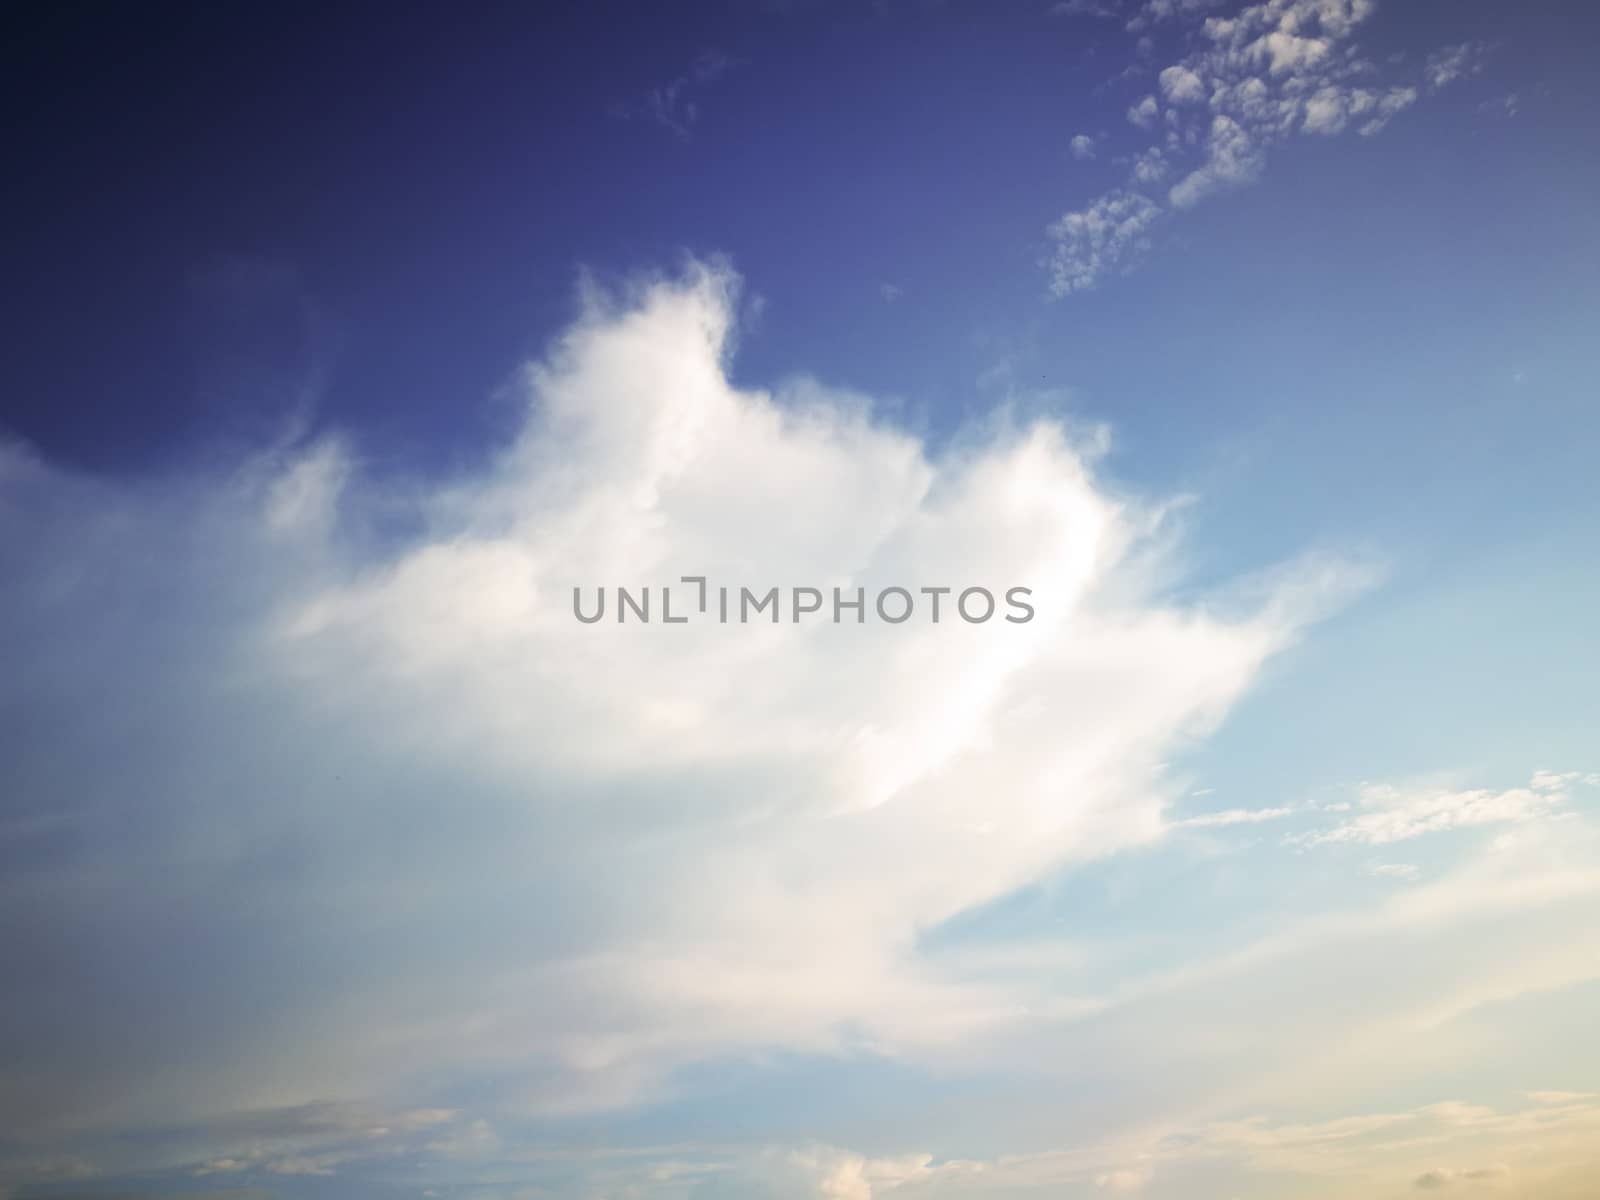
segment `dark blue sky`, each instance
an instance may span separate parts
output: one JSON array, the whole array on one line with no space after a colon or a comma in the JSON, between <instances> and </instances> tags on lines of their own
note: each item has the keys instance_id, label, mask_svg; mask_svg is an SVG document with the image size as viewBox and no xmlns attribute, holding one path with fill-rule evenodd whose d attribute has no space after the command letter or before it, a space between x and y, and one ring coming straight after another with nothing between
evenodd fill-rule
<instances>
[{"instance_id":1,"label":"dark blue sky","mask_svg":"<svg viewBox=\"0 0 1600 1200\"><path fill-rule=\"evenodd\" d=\"M1117 24L1028 5L481 5L448 22L420 6L223 6L187 12L44 5L12 16L5 85L11 183L4 240L11 348L3 365L4 425L61 460L118 469L181 453L197 439L254 435L281 418L288 396L314 402L316 424L355 428L382 452L425 464L472 452L504 422L489 396L571 313L575 274L672 267L684 251L727 254L767 305L742 342L736 375L763 383L797 369L914 402L937 428L981 402L973 381L1001 358L1013 362L1015 383L1081 389L1088 412L1153 445L1148 469L1178 461L1161 443L1200 405L1213 432L1270 407L1236 357L1259 354L1244 329L1303 357L1347 347L1343 362L1391 355L1400 319L1405 363L1426 355L1442 333L1481 321L1502 334L1553 289L1594 298L1594 245L1569 241L1592 195L1596 163L1586 131L1598 101L1571 6L1561 6L1565 34L1529 41L1522 7L1477 2L1392 4L1370 23L1369 50L1420 56L1442 22L1457 38L1497 45L1494 87L1413 112L1385 138L1286 148L1266 183L1161 235L1176 245L1139 279L1081 302L1045 303L1045 226L1115 174L1106 162L1074 162L1066 145L1075 131L1115 131L1139 82L1107 83L1137 58ZM1513 91L1531 119L1494 124L1460 114ZM712 55L726 61L678 90L662 122L648 108Z\"/></svg>"}]
</instances>

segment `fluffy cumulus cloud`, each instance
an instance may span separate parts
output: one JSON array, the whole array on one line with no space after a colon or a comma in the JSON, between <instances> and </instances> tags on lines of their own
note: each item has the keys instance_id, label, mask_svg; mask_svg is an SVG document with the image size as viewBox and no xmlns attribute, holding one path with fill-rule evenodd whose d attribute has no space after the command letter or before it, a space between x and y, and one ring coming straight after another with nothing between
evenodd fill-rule
<instances>
[{"instance_id":1,"label":"fluffy cumulus cloud","mask_svg":"<svg viewBox=\"0 0 1600 1200\"><path fill-rule=\"evenodd\" d=\"M883 421L864 398L799 379L772 393L728 382L737 282L726 270L699 266L613 295L590 289L574 324L522 376L526 422L476 469L430 481L373 477L338 439L286 445L183 473L110 481L59 470L13 445L0 458L5 703L29 719L6 724L3 907L9 958L3 1124L36 1140L102 1133L159 1113L176 1128L213 1128L219 1113L311 1113L323 1124L193 1157L201 1171L332 1172L352 1121L407 1145L471 1133L434 1098L491 1077L499 1109L535 1117L605 1110L665 1095L677 1070L740 1049L915 1056L1006 1030L1021 1010L1009 983L919 954L921 935L1058 867L1147 843L1163 831L1170 755L1214 726L1274 653L1352 581L1340 567L1313 563L1201 603L1164 599L1162 506L1112 491L1096 475L1102 436L1053 420L988 419L935 446ZM671 585L687 574L734 586L1032 588L1031 623L795 621L577 623L572 590ZM843 1164L830 1195L863 1195L879 1168ZM1137 207L1084 234L1106 245L1136 235Z\"/></svg>"},{"instance_id":2,"label":"fluffy cumulus cloud","mask_svg":"<svg viewBox=\"0 0 1600 1200\"><path fill-rule=\"evenodd\" d=\"M1195 35L1190 52L1157 72L1158 93L1143 95L1126 109L1127 122L1155 139L1131 153L1128 181L1121 187L1067 213L1049 228L1051 247L1046 262L1055 296L1081 291L1137 263L1149 248L1151 231L1165 210L1179 210L1259 178L1273 147L1298 134L1334 135L1350 129L1366 137L1379 133L1392 118L1417 101L1422 89L1436 90L1474 72L1483 52L1470 44L1446 48L1428 57L1418 78L1383 79L1384 71L1362 52L1354 36L1375 11L1375 0L1263 0L1227 15L1205 0L1148 0L1127 23L1130 31L1186 23ZM1106 245L1090 244L1075 232L1080 223L1113 204L1147 212L1138 236Z\"/></svg>"},{"instance_id":3,"label":"fluffy cumulus cloud","mask_svg":"<svg viewBox=\"0 0 1600 1200\"><path fill-rule=\"evenodd\" d=\"M1129 122L1142 129L1148 129L1155 125L1160 115L1160 107L1154 95L1148 95L1129 107L1126 114Z\"/></svg>"},{"instance_id":4,"label":"fluffy cumulus cloud","mask_svg":"<svg viewBox=\"0 0 1600 1200\"><path fill-rule=\"evenodd\" d=\"M1170 103L1176 105L1195 104L1204 102L1207 96L1206 87L1200 76L1186 66L1180 64L1165 68L1160 73L1159 80L1163 97Z\"/></svg>"},{"instance_id":5,"label":"fluffy cumulus cloud","mask_svg":"<svg viewBox=\"0 0 1600 1200\"><path fill-rule=\"evenodd\" d=\"M1082 210L1064 214L1048 232L1056 248L1049 260L1052 290L1059 295L1092 288L1104 274L1131 255L1148 249L1150 230L1161 213L1160 207L1138 192L1118 191L1104 195Z\"/></svg>"}]
</instances>

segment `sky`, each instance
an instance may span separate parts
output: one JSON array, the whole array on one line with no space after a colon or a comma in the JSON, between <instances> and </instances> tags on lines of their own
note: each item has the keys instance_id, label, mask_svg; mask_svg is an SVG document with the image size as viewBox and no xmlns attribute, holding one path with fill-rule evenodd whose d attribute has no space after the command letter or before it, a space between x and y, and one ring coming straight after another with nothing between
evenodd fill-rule
<instances>
[{"instance_id":1,"label":"sky","mask_svg":"<svg viewBox=\"0 0 1600 1200\"><path fill-rule=\"evenodd\" d=\"M1416 1196L1583 1200L1600 1170L1600 639L1596 638L1600 344L1600 83L1591 66L1600 14L1554 0L879 0L674 4L29 7L4 18L6 349L0 363L0 1200L993 1200L1395 1200ZM779 590L776 619L716 620L717 589ZM992 620L968 616L969 588L998 598ZM897 622L880 605L897 588L914 610Z\"/></svg>"}]
</instances>

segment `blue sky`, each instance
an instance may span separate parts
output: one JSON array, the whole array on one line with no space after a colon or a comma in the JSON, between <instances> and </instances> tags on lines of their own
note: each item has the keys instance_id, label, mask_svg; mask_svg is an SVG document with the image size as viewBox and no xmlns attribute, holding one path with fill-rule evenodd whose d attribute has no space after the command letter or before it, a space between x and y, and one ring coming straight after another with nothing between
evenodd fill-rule
<instances>
[{"instance_id":1,"label":"blue sky","mask_svg":"<svg viewBox=\"0 0 1600 1200\"><path fill-rule=\"evenodd\" d=\"M1157 0L793 3L508 7L29 14L9 38L8 340L0 415L0 1056L0 1196L732 1200L1141 1196L1228 1200L1453 1194L1578 1200L1599 1168L1600 839L1593 619L1600 157L1591 14L1557 3ZM1030 586L1033 622L578 624L571 590L672 585L689 573L738 587Z\"/></svg>"}]
</instances>

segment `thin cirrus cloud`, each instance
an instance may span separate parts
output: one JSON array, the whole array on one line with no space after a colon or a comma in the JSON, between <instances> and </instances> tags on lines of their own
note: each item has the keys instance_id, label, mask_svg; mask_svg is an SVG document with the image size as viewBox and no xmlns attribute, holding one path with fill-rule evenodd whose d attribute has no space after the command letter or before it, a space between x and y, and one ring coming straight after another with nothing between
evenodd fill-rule
<instances>
[{"instance_id":1,"label":"thin cirrus cloud","mask_svg":"<svg viewBox=\"0 0 1600 1200\"><path fill-rule=\"evenodd\" d=\"M651 121L681 138L689 138L702 113L701 93L724 75L735 63L729 56L717 50L708 50L698 55L682 73L654 88L634 102L613 104L612 116L623 120L640 119Z\"/></svg>"},{"instance_id":2,"label":"thin cirrus cloud","mask_svg":"<svg viewBox=\"0 0 1600 1200\"><path fill-rule=\"evenodd\" d=\"M1569 808L1574 787L1592 786L1600 781L1576 772L1557 773L1537 771L1527 786L1501 790L1430 787L1410 788L1388 784L1370 784L1360 790L1358 814L1330 828L1293 835L1289 843L1304 847L1344 843L1383 845L1415 839L1425 835L1481 826L1516 824L1553 818Z\"/></svg>"},{"instance_id":3,"label":"thin cirrus cloud","mask_svg":"<svg viewBox=\"0 0 1600 1200\"><path fill-rule=\"evenodd\" d=\"M1043 261L1053 295L1060 297L1094 288L1107 277L1134 267L1150 250L1160 221L1222 192L1254 182L1264 170L1272 147L1307 133L1328 136L1351 130L1370 137L1427 91L1443 88L1478 69L1483 50L1469 44L1445 48L1429 56L1418 79L1385 79L1377 65L1362 56L1354 35L1375 10L1375 0L1266 0L1226 17L1214 15L1215 5L1196 0L1150 0L1126 22L1132 34L1156 25L1191 24L1199 47L1157 72L1154 89L1126 106L1126 123L1148 139L1129 153L1126 181L1061 216L1046 230L1050 245Z\"/></svg>"},{"instance_id":4,"label":"thin cirrus cloud","mask_svg":"<svg viewBox=\"0 0 1600 1200\"><path fill-rule=\"evenodd\" d=\"M111 1130L158 1112L171 1123L339 1100L430 1113L438 1093L485 1072L515 1112L553 1115L625 1106L665 1094L674 1069L741 1047L837 1052L846 1042L909 1055L1007 1025L1019 1000L1006 986L918 956L918 934L1058 867L1157 839L1177 788L1161 764L1214 725L1306 623L1365 583L1366 570L1312 558L1196 608L1162 597L1163 507L1112 493L1096 474L1104 437L1052 420L987 419L937 448L880 420L863 398L799 379L770 394L728 383L737 280L723 268L697 266L613 296L590 290L574 323L524 375L527 424L477 470L439 481L370 479L354 447L333 438L167 475L111 481L68 473L12 446L1 458L7 701L29 695L36 722L5 734L16 781L4 818L4 914L36 951L9 985L0 1109L8 1126L42 1138ZM571 588L672 582L687 573L738 584L1031 586L1039 616L1032 624L577 626ZM204 1161L336 1169L330 1151L251 1158L225 1146ZM52 946L94 946L101 987L83 990Z\"/></svg>"}]
</instances>

